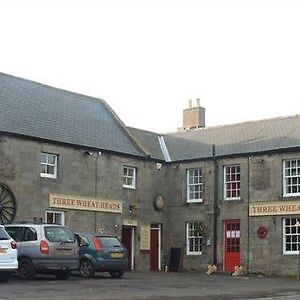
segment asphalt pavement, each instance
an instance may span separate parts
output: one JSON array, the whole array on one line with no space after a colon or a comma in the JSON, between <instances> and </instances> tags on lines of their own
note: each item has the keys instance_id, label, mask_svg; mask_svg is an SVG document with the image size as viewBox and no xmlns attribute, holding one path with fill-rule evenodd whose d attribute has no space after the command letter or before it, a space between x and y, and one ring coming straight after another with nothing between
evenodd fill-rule
<instances>
[{"instance_id":1,"label":"asphalt pavement","mask_svg":"<svg viewBox=\"0 0 300 300\"><path fill-rule=\"evenodd\" d=\"M232 300L249 299L253 299L300 300L300 282L293 278L279 278L259 276L246 276L234 277L222 274L207 275L202 273L192 272L167 273L161 272L129 272L121 279L112 279L107 273L101 273L92 279L84 279L78 276L72 276L68 281L58 280L52 276L38 276L35 280L23 281L16 277L11 278L7 283L0 283L0 300L48 300L52 299L63 300L120 300L148 300L152 299L159 300L165 300L228 299Z\"/></svg>"}]
</instances>

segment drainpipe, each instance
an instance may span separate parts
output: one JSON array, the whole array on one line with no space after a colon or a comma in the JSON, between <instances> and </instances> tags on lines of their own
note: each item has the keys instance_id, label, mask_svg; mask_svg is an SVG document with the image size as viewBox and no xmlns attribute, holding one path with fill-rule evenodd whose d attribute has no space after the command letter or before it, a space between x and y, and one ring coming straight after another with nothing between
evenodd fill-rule
<instances>
[{"instance_id":1,"label":"drainpipe","mask_svg":"<svg viewBox=\"0 0 300 300\"><path fill-rule=\"evenodd\" d=\"M98 179L97 181L98 173L98 161L99 153L100 153L99 151L96 155L95 160L95 166L94 170L95 168L94 181L95 179L94 186L94 195L96 199L98 195ZM94 211L94 232L98 232L97 225L97 211Z\"/></svg>"},{"instance_id":2,"label":"drainpipe","mask_svg":"<svg viewBox=\"0 0 300 300\"><path fill-rule=\"evenodd\" d=\"M212 152L214 167L214 210L213 229L213 264L216 265L217 265L217 243L218 239L217 234L217 221L219 213L218 200L218 167L216 155L216 149L215 145L212 145Z\"/></svg>"},{"instance_id":3,"label":"drainpipe","mask_svg":"<svg viewBox=\"0 0 300 300\"><path fill-rule=\"evenodd\" d=\"M250 262L249 263L250 258L250 219L249 215L250 207L250 172L249 167L250 169L250 163L251 157L248 157L247 164L247 205L248 209L247 216L247 274L249 274L250 270L249 272L250 266L249 268Z\"/></svg>"}]
</instances>

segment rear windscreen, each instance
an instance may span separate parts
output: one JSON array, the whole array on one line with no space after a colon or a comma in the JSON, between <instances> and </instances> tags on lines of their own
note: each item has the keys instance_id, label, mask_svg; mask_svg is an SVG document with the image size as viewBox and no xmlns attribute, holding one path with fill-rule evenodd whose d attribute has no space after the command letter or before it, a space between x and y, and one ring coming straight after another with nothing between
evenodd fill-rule
<instances>
[{"instance_id":1,"label":"rear windscreen","mask_svg":"<svg viewBox=\"0 0 300 300\"><path fill-rule=\"evenodd\" d=\"M121 247L121 243L120 242L117 238L113 237L100 237L101 243L103 247Z\"/></svg>"},{"instance_id":2,"label":"rear windscreen","mask_svg":"<svg viewBox=\"0 0 300 300\"><path fill-rule=\"evenodd\" d=\"M45 226L44 229L46 239L51 242L67 242L71 243L75 242L75 237L73 233L70 229L64 227L52 226Z\"/></svg>"},{"instance_id":3,"label":"rear windscreen","mask_svg":"<svg viewBox=\"0 0 300 300\"><path fill-rule=\"evenodd\" d=\"M6 232L4 228L0 228L0 240L9 240L10 238L10 237L7 232Z\"/></svg>"}]
</instances>

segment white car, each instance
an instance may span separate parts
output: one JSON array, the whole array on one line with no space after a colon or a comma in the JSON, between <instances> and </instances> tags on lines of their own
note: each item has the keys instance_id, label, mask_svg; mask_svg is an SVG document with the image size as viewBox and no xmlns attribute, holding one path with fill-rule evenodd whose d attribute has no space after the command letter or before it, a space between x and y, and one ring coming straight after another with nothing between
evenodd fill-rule
<instances>
[{"instance_id":1,"label":"white car","mask_svg":"<svg viewBox=\"0 0 300 300\"><path fill-rule=\"evenodd\" d=\"M17 250L17 246L16 242L12 239L6 231L4 227L5 226L0 225L0 281L4 281L7 280L10 274L15 272L18 268Z\"/></svg>"}]
</instances>

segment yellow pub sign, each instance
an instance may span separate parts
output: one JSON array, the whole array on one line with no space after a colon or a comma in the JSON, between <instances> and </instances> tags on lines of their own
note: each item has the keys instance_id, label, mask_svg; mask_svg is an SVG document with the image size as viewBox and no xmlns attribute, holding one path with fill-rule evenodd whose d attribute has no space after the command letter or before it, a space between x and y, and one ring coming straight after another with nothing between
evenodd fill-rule
<instances>
[{"instance_id":1,"label":"yellow pub sign","mask_svg":"<svg viewBox=\"0 0 300 300\"><path fill-rule=\"evenodd\" d=\"M122 214L122 202L117 200L109 200L97 198L85 197L81 197L65 195L49 194L49 207L58 208L70 209L83 210L95 211L104 212L117 213Z\"/></svg>"},{"instance_id":2,"label":"yellow pub sign","mask_svg":"<svg viewBox=\"0 0 300 300\"><path fill-rule=\"evenodd\" d=\"M285 202L280 202L254 203L249 205L249 216L258 216L279 215L283 215L300 214L300 201L283 201Z\"/></svg>"}]
</instances>

